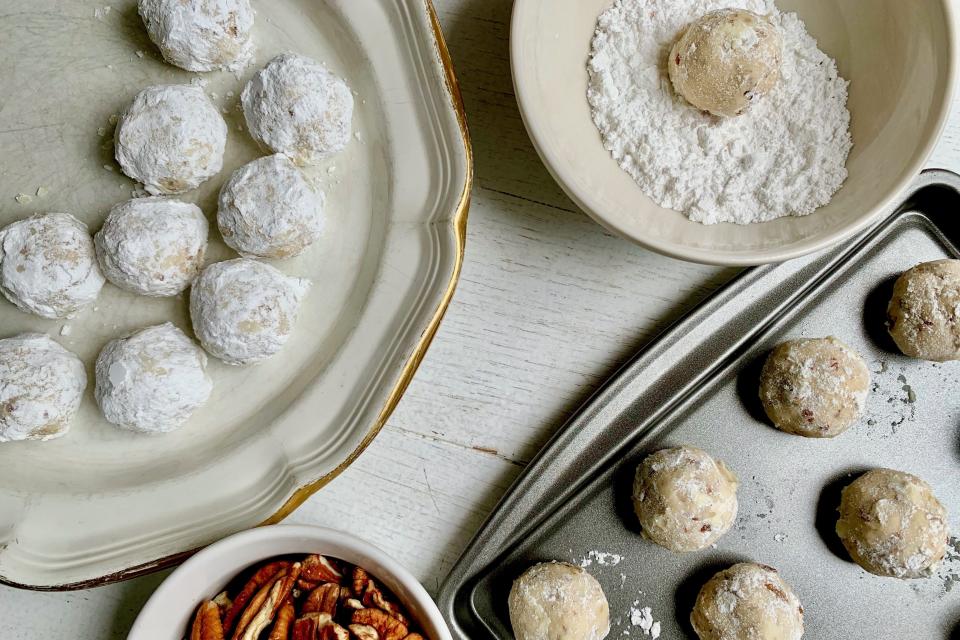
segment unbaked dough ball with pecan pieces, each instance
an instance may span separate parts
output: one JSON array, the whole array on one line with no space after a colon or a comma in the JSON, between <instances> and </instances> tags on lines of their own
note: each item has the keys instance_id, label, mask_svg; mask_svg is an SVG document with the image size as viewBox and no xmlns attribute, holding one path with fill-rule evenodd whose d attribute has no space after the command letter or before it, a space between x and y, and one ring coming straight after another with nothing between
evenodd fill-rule
<instances>
[{"instance_id":1,"label":"unbaked dough ball with pecan pieces","mask_svg":"<svg viewBox=\"0 0 960 640\"><path fill-rule=\"evenodd\" d=\"M72 318L84 307L96 300L105 281L97 262L93 241L85 224L68 213L46 213L12 223L0 231L0 292L22 310L50 319Z\"/></svg>"},{"instance_id":2,"label":"unbaked dough ball with pecan pieces","mask_svg":"<svg viewBox=\"0 0 960 640\"><path fill-rule=\"evenodd\" d=\"M842 433L859 418L864 409L870 385L870 373L863 359L852 349L834 337L791 340L776 347L765 361L760 380L760 397L768 417L780 429L788 433L810 437L833 437Z\"/></svg>"},{"instance_id":3,"label":"unbaked dough ball with pecan pieces","mask_svg":"<svg viewBox=\"0 0 960 640\"><path fill-rule=\"evenodd\" d=\"M258 362L276 354L289 339L296 321L300 304L310 285L309 280L287 276L268 264L242 258L213 264L205 268L191 289L190 310L194 331L205 350L229 365L243 365Z\"/></svg>"},{"instance_id":4,"label":"unbaked dough ball with pecan pieces","mask_svg":"<svg viewBox=\"0 0 960 640\"><path fill-rule=\"evenodd\" d=\"M724 9L710 12L690 24L672 48L668 62L668 74L677 92L697 108L719 116L736 116L742 114L758 98L771 90L779 78L782 58L782 40L778 27L766 17L743 9Z\"/></svg>"},{"instance_id":5,"label":"unbaked dough ball with pecan pieces","mask_svg":"<svg viewBox=\"0 0 960 640\"><path fill-rule=\"evenodd\" d=\"M79 358L46 335L33 333L27 333L0 340L0 443L25 440L49 440L65 435L79 407L87 382L85 367Z\"/></svg>"},{"instance_id":6,"label":"unbaked dough ball with pecan pieces","mask_svg":"<svg viewBox=\"0 0 960 640\"><path fill-rule=\"evenodd\" d=\"M700 589L691 617L691 623L700 640L799 640L804 634L803 608L799 600L790 587L771 566L752 563L738 563L716 574Z\"/></svg>"},{"instance_id":7,"label":"unbaked dough ball with pecan pieces","mask_svg":"<svg viewBox=\"0 0 960 640\"><path fill-rule=\"evenodd\" d=\"M903 273L894 285L894 292L888 308L888 329L896 344L905 355L916 358L940 362L960 359L960 260L944 259L920 264Z\"/></svg>"},{"instance_id":8,"label":"unbaked dough ball with pecan pieces","mask_svg":"<svg viewBox=\"0 0 960 640\"><path fill-rule=\"evenodd\" d=\"M725 463L694 447L683 446L658 451L646 457L637 469L633 491L634 508L646 538L672 551L685 552L700 550L712 544L728 531L735 521L738 508L737 493L737 478Z\"/></svg>"},{"instance_id":9,"label":"unbaked dough ball with pecan pieces","mask_svg":"<svg viewBox=\"0 0 960 640\"><path fill-rule=\"evenodd\" d=\"M874 469L862 475L843 490L837 532L852 558L871 574L901 578L914 578L926 576L944 557L948 540L947 513L928 484L919 478L910 474L889 469Z\"/></svg>"},{"instance_id":10,"label":"unbaked dough ball with pecan pieces","mask_svg":"<svg viewBox=\"0 0 960 640\"><path fill-rule=\"evenodd\" d=\"M160 197L135 198L119 204L111 209L102 228L94 238L98 258L104 274L112 283L121 288L142 295L157 297L178 295L195 279L203 265L208 239L208 222L197 205Z\"/></svg>"},{"instance_id":11,"label":"unbaked dough ball with pecan pieces","mask_svg":"<svg viewBox=\"0 0 960 640\"><path fill-rule=\"evenodd\" d=\"M527 570L514 582L508 598L509 614L514 634L517 640L600 640L608 635L610 628L608 602L598 581L582 568L570 564L557 562L547 562L535 565Z\"/></svg>"}]
</instances>

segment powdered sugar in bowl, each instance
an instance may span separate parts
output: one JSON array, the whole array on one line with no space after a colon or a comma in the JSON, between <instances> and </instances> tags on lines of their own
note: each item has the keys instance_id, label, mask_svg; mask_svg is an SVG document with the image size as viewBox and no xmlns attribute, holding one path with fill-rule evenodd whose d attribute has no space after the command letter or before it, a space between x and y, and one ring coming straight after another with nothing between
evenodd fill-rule
<instances>
[{"instance_id":1,"label":"powdered sugar in bowl","mask_svg":"<svg viewBox=\"0 0 960 640\"><path fill-rule=\"evenodd\" d=\"M956 34L949 0L925 0L910 4L887 0L780 0L745 0L719 4L708 0L607 0L516 0L513 13L511 51L515 90L527 129L544 162L570 197L586 212L609 229L648 248L681 259L714 264L743 265L782 261L838 243L875 222L923 167L945 121L954 86ZM772 7L785 15L794 11L812 40L805 44L835 60L840 77L849 81L849 87L825 74L823 107L798 114L770 108L766 124L790 134L790 117L804 117L807 130L799 168L777 172L779 158L771 161L769 170L735 165L718 172L696 164L667 131L654 136L658 128L689 126L689 122L664 119L652 105L632 111L637 123L648 125L650 135L619 151L608 133L621 123L597 123L588 100L588 62L600 15L626 6L635 19L656 24L659 13L676 13L680 4L690 6L692 21L717 4L764 13ZM672 92L666 69L671 42L664 41L657 54L661 59L649 86ZM723 187L723 181L747 181L764 179L766 194ZM746 131L724 136L722 144L750 144L744 120L726 128ZM830 92L848 89L849 137L845 145L846 125L841 95L830 103ZM616 109L617 91L608 97L607 117L624 118L626 111ZM660 170L676 161L675 176ZM785 34L785 40L797 47L797 35ZM784 29L797 27L787 19L778 24ZM741 148L736 154L749 159L750 152ZM676 132L690 140L690 130Z\"/></svg>"}]
</instances>

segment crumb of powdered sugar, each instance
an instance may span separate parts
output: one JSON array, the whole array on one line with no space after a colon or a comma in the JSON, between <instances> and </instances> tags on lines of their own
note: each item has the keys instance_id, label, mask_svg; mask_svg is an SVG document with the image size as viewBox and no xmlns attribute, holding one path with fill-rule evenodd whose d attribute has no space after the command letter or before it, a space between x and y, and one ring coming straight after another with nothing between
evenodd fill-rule
<instances>
[{"instance_id":1,"label":"crumb of powdered sugar","mask_svg":"<svg viewBox=\"0 0 960 640\"><path fill-rule=\"evenodd\" d=\"M639 627L640 631L645 635L655 639L659 638L661 633L661 622L654 620L651 607L641 607L639 601L636 599L630 609L630 622L632 626Z\"/></svg>"},{"instance_id":2,"label":"crumb of powdered sugar","mask_svg":"<svg viewBox=\"0 0 960 640\"><path fill-rule=\"evenodd\" d=\"M581 567L588 567L595 563L601 566L617 566L624 558L618 554L594 550L590 550L581 559L579 563Z\"/></svg>"},{"instance_id":3,"label":"crumb of powdered sugar","mask_svg":"<svg viewBox=\"0 0 960 640\"><path fill-rule=\"evenodd\" d=\"M786 534L782 533L778 533L774 535L774 540L779 543L785 542L786 538Z\"/></svg>"},{"instance_id":4,"label":"crumb of powdered sugar","mask_svg":"<svg viewBox=\"0 0 960 640\"><path fill-rule=\"evenodd\" d=\"M707 224L730 222L744 224L782 217L807 215L828 202L847 178L846 160L852 145L847 105L847 81L839 76L835 61L820 50L796 13L780 12L772 0L617 0L599 18L588 61L589 83L587 94L594 122L602 136L604 146L647 195L662 206L682 212L692 220ZM689 21L710 11L726 7L744 9L768 16L783 34L783 58L780 83L740 117L720 118L701 112L676 95L665 70L664 53Z\"/></svg>"},{"instance_id":5,"label":"crumb of powdered sugar","mask_svg":"<svg viewBox=\"0 0 960 640\"><path fill-rule=\"evenodd\" d=\"M32 201L33 197L29 194L19 193L14 198L18 204L28 204Z\"/></svg>"},{"instance_id":6,"label":"crumb of powdered sugar","mask_svg":"<svg viewBox=\"0 0 960 640\"><path fill-rule=\"evenodd\" d=\"M111 11L112 7L108 5L102 7L98 7L94 9L94 17L98 20L103 21Z\"/></svg>"}]
</instances>

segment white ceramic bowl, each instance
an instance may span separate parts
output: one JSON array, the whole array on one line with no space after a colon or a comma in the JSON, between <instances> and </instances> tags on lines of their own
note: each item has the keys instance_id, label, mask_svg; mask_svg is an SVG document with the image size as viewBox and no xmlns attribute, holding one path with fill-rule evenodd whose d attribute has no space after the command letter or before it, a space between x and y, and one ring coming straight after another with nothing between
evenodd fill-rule
<instances>
[{"instance_id":1,"label":"white ceramic bowl","mask_svg":"<svg viewBox=\"0 0 960 640\"><path fill-rule=\"evenodd\" d=\"M682 259L713 264L744 265L782 261L838 243L872 224L923 167L945 123L953 93L956 67L956 25L950 0L779 0L779 9L798 13L823 50L836 59L841 73L850 83L849 106L854 147L847 161L849 176L830 204L809 215L744 226L729 223L707 226L689 221L683 214L659 207L648 198L604 149L585 96L588 81L586 63L598 16L613 0L515 0L511 29L511 58L515 89L524 122L543 161L566 192L582 209L607 228L653 250Z\"/></svg>"},{"instance_id":2,"label":"white ceramic bowl","mask_svg":"<svg viewBox=\"0 0 960 640\"><path fill-rule=\"evenodd\" d=\"M339 559L362 567L394 593L430 640L452 640L449 630L439 610L427 592L405 568L374 546L347 533L325 528L300 525L276 525L249 530L226 538L204 549L185 562L168 577L150 598L138 616L128 636L128 640L181 640L185 637L194 612L199 603L216 595L229 581L248 567L263 560L287 554L316 553Z\"/></svg>"}]
</instances>

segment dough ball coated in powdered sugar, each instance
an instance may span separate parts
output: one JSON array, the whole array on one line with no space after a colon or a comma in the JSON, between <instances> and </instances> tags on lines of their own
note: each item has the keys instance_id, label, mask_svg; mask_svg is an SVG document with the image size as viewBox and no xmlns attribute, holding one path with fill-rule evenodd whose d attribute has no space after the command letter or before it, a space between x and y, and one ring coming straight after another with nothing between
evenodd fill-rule
<instances>
[{"instance_id":1,"label":"dough ball coated in powdered sugar","mask_svg":"<svg viewBox=\"0 0 960 640\"><path fill-rule=\"evenodd\" d=\"M803 607L793 591L772 567L753 563L739 563L717 573L701 588L691 615L691 623L700 640L799 640L804 633Z\"/></svg>"},{"instance_id":2,"label":"dough ball coated in powdered sugar","mask_svg":"<svg viewBox=\"0 0 960 640\"><path fill-rule=\"evenodd\" d=\"M640 522L644 537L672 551L685 552L700 550L712 544L728 531L736 519L738 508L737 493L737 478L725 463L694 447L684 446L657 451L646 457L637 469L633 492L634 508Z\"/></svg>"},{"instance_id":3,"label":"dough ball coated in powdered sugar","mask_svg":"<svg viewBox=\"0 0 960 640\"><path fill-rule=\"evenodd\" d=\"M248 130L260 144L276 153L283 153L299 165L310 165L333 155L345 148L350 139L354 102L351 90L344 81L310 58L287 52L275 57L249 81L242 92L241 99Z\"/></svg>"},{"instance_id":4,"label":"dough ball coated in powdered sugar","mask_svg":"<svg viewBox=\"0 0 960 640\"><path fill-rule=\"evenodd\" d=\"M944 259L920 264L907 271L897 280L887 314L889 332L904 355L921 359L941 362L960 359L960 260Z\"/></svg>"},{"instance_id":5,"label":"dough ball coated in powdered sugar","mask_svg":"<svg viewBox=\"0 0 960 640\"><path fill-rule=\"evenodd\" d=\"M736 116L744 112L754 100L771 90L779 78L782 55L782 39L777 26L765 17L746 10L724 9L708 13L690 24L672 48L668 62L668 73L676 91L695 107L719 116Z\"/></svg>"},{"instance_id":6,"label":"dough ball coated in powdered sugar","mask_svg":"<svg viewBox=\"0 0 960 640\"><path fill-rule=\"evenodd\" d=\"M195 205L159 197L149 197L130 200L113 206L103 226L94 239L97 255L104 274L112 283L121 288L138 294L155 297L172 296L181 293L196 277L202 268L208 240L208 222L200 209Z\"/></svg>"},{"instance_id":7,"label":"dough ball coated in powdered sugar","mask_svg":"<svg viewBox=\"0 0 960 640\"><path fill-rule=\"evenodd\" d=\"M248 0L139 0L139 13L144 22L151 40L155 43L168 63L190 71L201 72L222 69L237 71L249 64L253 51L251 32L254 22L254 13Z\"/></svg>"},{"instance_id":8,"label":"dough ball coated in powdered sugar","mask_svg":"<svg viewBox=\"0 0 960 640\"><path fill-rule=\"evenodd\" d=\"M804 339L787 341L774 349L765 362L760 378L760 397L767 415L778 428L788 433L810 437L833 437L842 433L859 418L863 411L870 386L870 373L863 359L849 347L834 337L816 339Z\"/></svg>"},{"instance_id":9,"label":"dough ball coated in powdered sugar","mask_svg":"<svg viewBox=\"0 0 960 640\"><path fill-rule=\"evenodd\" d=\"M608 635L610 628L608 602L598 581L582 568L566 563L548 562L535 565L523 573L513 584L508 601L511 624L516 640L600 640Z\"/></svg>"},{"instance_id":10,"label":"dough ball coated in powdered sugar","mask_svg":"<svg viewBox=\"0 0 960 640\"><path fill-rule=\"evenodd\" d=\"M191 289L190 310L194 330L202 345L209 353L231 365L245 365L263 360L277 353L287 341L295 324L301 301L311 283L305 279L288 277L270 265L248 259L242 258L213 264L205 268Z\"/></svg>"},{"instance_id":11,"label":"dough ball coated in powdered sugar","mask_svg":"<svg viewBox=\"0 0 960 640\"><path fill-rule=\"evenodd\" d=\"M12 223L0 231L0 291L21 310L51 319L69 318L96 299L105 281L97 263L93 241L85 224L68 213L46 213Z\"/></svg>"},{"instance_id":12,"label":"dough ball coated in powdered sugar","mask_svg":"<svg viewBox=\"0 0 960 640\"><path fill-rule=\"evenodd\" d=\"M200 87L189 85L157 85L142 90L119 118L115 136L115 156L125 174L143 184L146 191L154 195L179 194L194 188L221 170L228 129L220 113Z\"/></svg>"},{"instance_id":13,"label":"dough ball coated in powdered sugar","mask_svg":"<svg viewBox=\"0 0 960 640\"><path fill-rule=\"evenodd\" d=\"M308 183L302 171L296 167L290 159L281 154L256 159L236 170L222 188L219 197L218 224L224 241L242 255L250 257L281 258L296 256L321 237L324 228L323 195Z\"/></svg>"},{"instance_id":14,"label":"dough ball coated in powdered sugar","mask_svg":"<svg viewBox=\"0 0 960 640\"><path fill-rule=\"evenodd\" d=\"M874 469L861 476L843 490L836 530L850 556L863 568L872 574L901 578L914 578L928 576L931 569L944 558L948 539L947 513L927 483L914 475L889 469Z\"/></svg>"},{"instance_id":15,"label":"dough ball coated in powdered sugar","mask_svg":"<svg viewBox=\"0 0 960 640\"><path fill-rule=\"evenodd\" d=\"M129 430L144 433L167 433L183 425L195 411L206 403L212 390L212 382L206 371L207 358L203 351L179 329L169 322L140 330L129 336L111 341L103 348L96 362L96 379L95 396L104 416L110 423Z\"/></svg>"},{"instance_id":16,"label":"dough ball coated in powdered sugar","mask_svg":"<svg viewBox=\"0 0 960 640\"><path fill-rule=\"evenodd\" d=\"M27 333L0 340L0 443L27 440L47 440L63 436L67 432L80 404L87 382L84 365L77 356L44 334Z\"/></svg>"}]
</instances>

